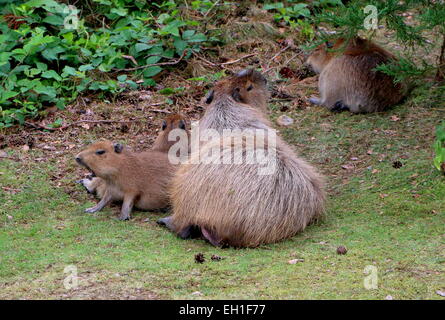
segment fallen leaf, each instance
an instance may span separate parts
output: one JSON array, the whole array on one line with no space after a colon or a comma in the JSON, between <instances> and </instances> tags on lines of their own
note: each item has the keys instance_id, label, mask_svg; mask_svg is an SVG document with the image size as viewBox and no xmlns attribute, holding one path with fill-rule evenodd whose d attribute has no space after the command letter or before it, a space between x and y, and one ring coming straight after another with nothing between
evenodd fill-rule
<instances>
[{"instance_id":1,"label":"fallen leaf","mask_svg":"<svg viewBox=\"0 0 445 320\"><path fill-rule=\"evenodd\" d=\"M385 298L385 300L393 300L393 297L391 295L387 295Z\"/></svg>"},{"instance_id":2,"label":"fallen leaf","mask_svg":"<svg viewBox=\"0 0 445 320\"><path fill-rule=\"evenodd\" d=\"M339 246L336 251L338 253L336 254L343 255L347 253L347 251L346 247L342 246Z\"/></svg>"},{"instance_id":3,"label":"fallen leaf","mask_svg":"<svg viewBox=\"0 0 445 320\"><path fill-rule=\"evenodd\" d=\"M294 122L295 121L291 118L285 115L281 115L281 116L277 118L277 123L281 126L289 126L293 124Z\"/></svg>"},{"instance_id":4,"label":"fallen leaf","mask_svg":"<svg viewBox=\"0 0 445 320\"><path fill-rule=\"evenodd\" d=\"M379 194L380 198L383 198L381 199L388 197L388 194L380 194L380 196Z\"/></svg>"},{"instance_id":5,"label":"fallen leaf","mask_svg":"<svg viewBox=\"0 0 445 320\"><path fill-rule=\"evenodd\" d=\"M28 152L30 148L28 145L23 145L22 149L24 152Z\"/></svg>"},{"instance_id":6,"label":"fallen leaf","mask_svg":"<svg viewBox=\"0 0 445 320\"><path fill-rule=\"evenodd\" d=\"M214 254L211 256L211 260L214 261L219 261L223 259L224 259L224 258Z\"/></svg>"},{"instance_id":7,"label":"fallen leaf","mask_svg":"<svg viewBox=\"0 0 445 320\"><path fill-rule=\"evenodd\" d=\"M395 115L394 115L390 117L391 121L398 121L401 119Z\"/></svg>"},{"instance_id":8,"label":"fallen leaf","mask_svg":"<svg viewBox=\"0 0 445 320\"><path fill-rule=\"evenodd\" d=\"M352 170L354 169L354 165L350 164L345 164L347 165L342 165L341 168L345 170Z\"/></svg>"},{"instance_id":9,"label":"fallen leaf","mask_svg":"<svg viewBox=\"0 0 445 320\"><path fill-rule=\"evenodd\" d=\"M290 264L295 264L299 262L304 262L304 259L292 259L287 262Z\"/></svg>"},{"instance_id":10,"label":"fallen leaf","mask_svg":"<svg viewBox=\"0 0 445 320\"><path fill-rule=\"evenodd\" d=\"M192 293L192 295L199 296L203 296L203 295L200 291L196 291Z\"/></svg>"},{"instance_id":11,"label":"fallen leaf","mask_svg":"<svg viewBox=\"0 0 445 320\"><path fill-rule=\"evenodd\" d=\"M205 258L203 253L200 253L196 254L194 258L196 263L203 263L205 262Z\"/></svg>"}]
</instances>

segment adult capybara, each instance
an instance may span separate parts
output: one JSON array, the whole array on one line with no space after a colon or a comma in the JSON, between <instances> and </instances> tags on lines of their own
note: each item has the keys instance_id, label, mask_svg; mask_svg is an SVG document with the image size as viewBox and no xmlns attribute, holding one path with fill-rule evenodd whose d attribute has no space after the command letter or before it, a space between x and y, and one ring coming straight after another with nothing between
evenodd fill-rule
<instances>
[{"instance_id":1,"label":"adult capybara","mask_svg":"<svg viewBox=\"0 0 445 320\"><path fill-rule=\"evenodd\" d=\"M228 164L222 163L204 163L201 157L211 151L220 150L219 160L230 158L234 159L232 152L248 145L248 139L237 133L233 134L233 140L227 145L216 139L206 142L201 140L200 151L193 150L189 164L182 164L172 180L171 196L173 215L158 221L183 238L187 238L196 227L200 229L203 236L216 246L255 247L259 245L276 242L290 237L301 231L310 223L321 216L323 212L325 198L322 179L313 167L297 156L293 150L280 138L273 139L273 130L265 115L268 95L266 79L259 73L252 70L244 70L234 76L218 82L210 93L206 101L208 105L199 126L201 136L209 128L223 134L224 129L265 131L268 138L265 144L256 143L260 140L256 135L249 145L254 144L255 151L267 151L262 163L232 162ZM263 168L272 169L260 173ZM245 156L247 151L240 152Z\"/></svg>"}]
</instances>

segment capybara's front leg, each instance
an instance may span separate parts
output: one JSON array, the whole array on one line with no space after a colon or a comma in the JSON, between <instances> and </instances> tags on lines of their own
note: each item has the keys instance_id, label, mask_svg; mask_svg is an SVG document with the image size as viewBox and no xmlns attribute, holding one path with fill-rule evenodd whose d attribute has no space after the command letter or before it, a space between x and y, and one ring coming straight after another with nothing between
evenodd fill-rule
<instances>
[{"instance_id":1,"label":"capybara's front leg","mask_svg":"<svg viewBox=\"0 0 445 320\"><path fill-rule=\"evenodd\" d=\"M99 203L95 206L91 208L86 209L85 212L88 213L94 213L101 210L107 205L111 202L112 198L111 194L107 191L106 191L103 197Z\"/></svg>"},{"instance_id":2,"label":"capybara's front leg","mask_svg":"<svg viewBox=\"0 0 445 320\"><path fill-rule=\"evenodd\" d=\"M134 202L134 198L135 197L126 195L124 198L123 204L121 209L121 213L118 218L118 219L123 221L125 220L129 220L130 218L130 214L132 210Z\"/></svg>"}]
</instances>

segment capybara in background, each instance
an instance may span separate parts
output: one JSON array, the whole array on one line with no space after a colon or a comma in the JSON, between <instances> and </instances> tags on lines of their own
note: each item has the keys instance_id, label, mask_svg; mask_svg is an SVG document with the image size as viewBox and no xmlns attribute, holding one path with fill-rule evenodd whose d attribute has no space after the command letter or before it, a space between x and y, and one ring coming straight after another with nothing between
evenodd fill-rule
<instances>
[{"instance_id":1,"label":"capybara in background","mask_svg":"<svg viewBox=\"0 0 445 320\"><path fill-rule=\"evenodd\" d=\"M222 146L219 140L203 143L200 154L192 150L191 163L181 165L173 179L171 193L173 215L159 220L163 224L183 238L189 237L192 230L198 227L206 239L216 246L253 247L286 239L301 231L310 223L321 216L323 212L325 198L322 179L315 169L298 157L292 149L280 138L276 136L276 157L267 157L267 163L274 161L275 169L268 174L258 174L259 164L206 164L194 160L213 148ZM205 102L209 104L199 124L200 133L206 129L214 129L220 133L225 129L254 129L273 130L265 114L268 95L266 79L259 73L253 70L244 70L236 75L217 83ZM231 146L222 148L221 158L231 152L232 147L239 147L248 143L243 140L235 139ZM268 140L265 147L254 145L258 149L265 148L273 142Z\"/></svg>"},{"instance_id":2,"label":"capybara in background","mask_svg":"<svg viewBox=\"0 0 445 320\"><path fill-rule=\"evenodd\" d=\"M161 130L158 135L153 145L151 150L154 150L162 152L168 152L172 146L178 142L180 143L188 141L172 141L168 139L168 135L172 130L177 129L184 130L189 138L189 132L186 127L186 122L183 116L178 114L171 114L162 121L162 125Z\"/></svg>"},{"instance_id":3,"label":"capybara in background","mask_svg":"<svg viewBox=\"0 0 445 320\"><path fill-rule=\"evenodd\" d=\"M395 83L392 77L380 71L373 70L378 66L396 60L395 56L371 41L357 37L347 42L343 39L339 39L332 47L327 43L321 45L307 58L307 62L319 75L319 88L320 98L311 98L309 101L315 104L324 106L332 111L341 111L348 110L353 113L365 113L382 111L400 102L404 96L403 86L399 83Z\"/></svg>"}]
</instances>

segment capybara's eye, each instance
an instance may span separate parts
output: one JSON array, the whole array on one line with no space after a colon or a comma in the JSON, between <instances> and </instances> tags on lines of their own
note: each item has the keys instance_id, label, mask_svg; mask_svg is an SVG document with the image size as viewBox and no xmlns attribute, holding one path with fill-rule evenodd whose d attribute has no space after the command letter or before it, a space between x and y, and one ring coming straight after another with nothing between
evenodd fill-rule
<instances>
[{"instance_id":1,"label":"capybara's eye","mask_svg":"<svg viewBox=\"0 0 445 320\"><path fill-rule=\"evenodd\" d=\"M105 153L105 150L97 150L96 153L97 155L101 155Z\"/></svg>"},{"instance_id":2,"label":"capybara's eye","mask_svg":"<svg viewBox=\"0 0 445 320\"><path fill-rule=\"evenodd\" d=\"M241 102L240 88L234 88L232 92L232 96L235 101L240 102Z\"/></svg>"},{"instance_id":3,"label":"capybara's eye","mask_svg":"<svg viewBox=\"0 0 445 320\"><path fill-rule=\"evenodd\" d=\"M182 120L179 121L179 126L177 126L181 129L185 130L186 129L186 125L184 121Z\"/></svg>"},{"instance_id":4,"label":"capybara's eye","mask_svg":"<svg viewBox=\"0 0 445 320\"><path fill-rule=\"evenodd\" d=\"M253 89L253 85L251 85L245 90L249 91Z\"/></svg>"},{"instance_id":5,"label":"capybara's eye","mask_svg":"<svg viewBox=\"0 0 445 320\"><path fill-rule=\"evenodd\" d=\"M164 119L162 125L162 130L165 130L167 127L167 123Z\"/></svg>"}]
</instances>

